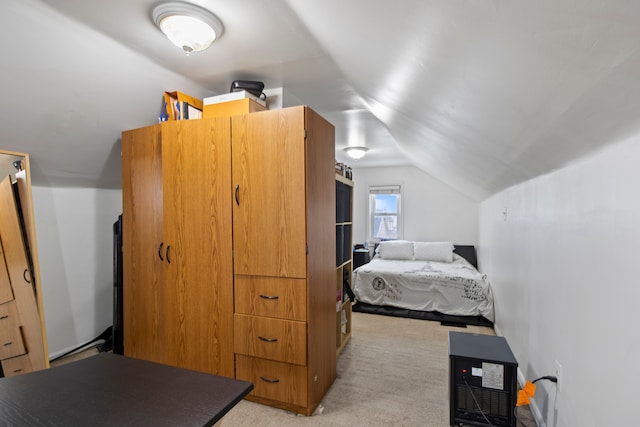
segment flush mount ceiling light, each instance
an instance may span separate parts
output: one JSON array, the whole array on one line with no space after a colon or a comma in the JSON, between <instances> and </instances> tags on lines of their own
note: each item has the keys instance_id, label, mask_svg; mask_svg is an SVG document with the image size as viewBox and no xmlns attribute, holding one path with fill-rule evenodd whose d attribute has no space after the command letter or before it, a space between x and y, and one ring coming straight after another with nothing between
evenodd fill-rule
<instances>
[{"instance_id":1,"label":"flush mount ceiling light","mask_svg":"<svg viewBox=\"0 0 640 427\"><path fill-rule=\"evenodd\" d=\"M369 149L363 146L350 146L345 148L344 149L344 150L351 158L356 160L361 158L365 155L368 150Z\"/></svg>"},{"instance_id":2,"label":"flush mount ceiling light","mask_svg":"<svg viewBox=\"0 0 640 427\"><path fill-rule=\"evenodd\" d=\"M154 22L169 39L174 44L186 52L187 54L207 49L214 41L220 37L223 31L223 26L221 22L214 14L207 10L191 4L182 2L168 2L157 5L152 11L152 17Z\"/></svg>"}]
</instances>

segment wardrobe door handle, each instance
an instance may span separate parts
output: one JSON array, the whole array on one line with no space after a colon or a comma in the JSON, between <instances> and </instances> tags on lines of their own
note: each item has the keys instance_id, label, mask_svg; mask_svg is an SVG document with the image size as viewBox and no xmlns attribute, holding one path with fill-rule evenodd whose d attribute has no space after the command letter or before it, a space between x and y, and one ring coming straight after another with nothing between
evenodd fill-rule
<instances>
[{"instance_id":1,"label":"wardrobe door handle","mask_svg":"<svg viewBox=\"0 0 640 427\"><path fill-rule=\"evenodd\" d=\"M172 246L168 245L167 244L166 252L166 256L167 262L170 264L171 263L170 258L170 247Z\"/></svg>"},{"instance_id":2,"label":"wardrobe door handle","mask_svg":"<svg viewBox=\"0 0 640 427\"><path fill-rule=\"evenodd\" d=\"M258 336L259 339L266 342L276 342L279 340L276 338L267 338L260 336Z\"/></svg>"},{"instance_id":3,"label":"wardrobe door handle","mask_svg":"<svg viewBox=\"0 0 640 427\"><path fill-rule=\"evenodd\" d=\"M27 283L31 283L31 282L27 277L28 269L25 269L23 273L23 278Z\"/></svg>"},{"instance_id":4,"label":"wardrobe door handle","mask_svg":"<svg viewBox=\"0 0 640 427\"><path fill-rule=\"evenodd\" d=\"M279 296L271 296L260 294L260 298L270 300L275 300L279 299Z\"/></svg>"},{"instance_id":5,"label":"wardrobe door handle","mask_svg":"<svg viewBox=\"0 0 640 427\"><path fill-rule=\"evenodd\" d=\"M164 244L165 243L161 242L158 249L158 255L161 261L164 261L164 259L162 255L162 249Z\"/></svg>"},{"instance_id":6,"label":"wardrobe door handle","mask_svg":"<svg viewBox=\"0 0 640 427\"><path fill-rule=\"evenodd\" d=\"M240 184L236 185L235 192L235 199L238 206L239 206L239 185Z\"/></svg>"},{"instance_id":7,"label":"wardrobe door handle","mask_svg":"<svg viewBox=\"0 0 640 427\"><path fill-rule=\"evenodd\" d=\"M270 379L263 376L260 376L260 379L266 382L271 383L277 383L281 380L277 379Z\"/></svg>"}]
</instances>

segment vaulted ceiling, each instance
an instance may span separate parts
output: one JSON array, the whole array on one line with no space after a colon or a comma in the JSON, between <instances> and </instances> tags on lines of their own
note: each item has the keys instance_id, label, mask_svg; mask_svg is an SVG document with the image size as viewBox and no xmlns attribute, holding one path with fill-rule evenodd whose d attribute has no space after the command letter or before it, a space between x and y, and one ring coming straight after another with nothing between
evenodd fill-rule
<instances>
[{"instance_id":1,"label":"vaulted ceiling","mask_svg":"<svg viewBox=\"0 0 640 427\"><path fill-rule=\"evenodd\" d=\"M225 34L208 50L186 56L155 27L149 14L156 0L3 0L0 6L0 95L0 148L30 153L35 185L120 188L120 131L156 123L163 91L176 89L201 98L229 91L230 82L237 79L261 80L269 88L282 87L336 125L336 159L357 167L413 165L478 201L504 188L561 167L604 146L633 137L640 131L640 2L580 0L396 0L192 0L215 13L224 22ZM364 159L349 161L342 149L348 145L366 145L370 149Z\"/></svg>"}]
</instances>

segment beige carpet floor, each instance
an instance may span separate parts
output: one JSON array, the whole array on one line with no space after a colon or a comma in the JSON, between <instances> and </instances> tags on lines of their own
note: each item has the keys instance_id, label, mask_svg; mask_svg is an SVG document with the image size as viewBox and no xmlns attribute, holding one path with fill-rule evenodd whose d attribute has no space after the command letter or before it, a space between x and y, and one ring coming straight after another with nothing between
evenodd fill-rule
<instances>
[{"instance_id":1,"label":"beige carpet floor","mask_svg":"<svg viewBox=\"0 0 640 427\"><path fill-rule=\"evenodd\" d=\"M449 330L495 335L492 328L471 326L464 328L442 326L440 322L399 318L353 312L352 337L338 360L336 380L324 398L319 409L311 416L307 417L243 400L218 423L223 427L244 426L406 426L445 427L449 425L448 368L448 334ZM534 427L535 424L527 407L519 407L519 427Z\"/></svg>"},{"instance_id":2,"label":"beige carpet floor","mask_svg":"<svg viewBox=\"0 0 640 427\"><path fill-rule=\"evenodd\" d=\"M472 326L465 328L442 326L440 322L400 318L353 312L352 325L352 337L337 362L337 378L322 401L320 406L312 416L302 416L279 409L242 400L215 427L250 426L254 427L309 426L400 426L445 427L449 425L448 366L448 331L454 331L495 335L492 328ZM518 407L518 427L535 427L535 423L527 406ZM56 361L55 366L97 354L97 350L92 348Z\"/></svg>"}]
</instances>

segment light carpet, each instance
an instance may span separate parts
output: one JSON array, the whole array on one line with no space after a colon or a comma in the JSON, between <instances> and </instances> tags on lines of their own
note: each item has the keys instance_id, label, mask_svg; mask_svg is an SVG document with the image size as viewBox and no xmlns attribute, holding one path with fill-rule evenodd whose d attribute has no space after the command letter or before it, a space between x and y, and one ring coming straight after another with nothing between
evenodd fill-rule
<instances>
[{"instance_id":1,"label":"light carpet","mask_svg":"<svg viewBox=\"0 0 640 427\"><path fill-rule=\"evenodd\" d=\"M448 331L453 331L495 335L493 328L474 326L463 328L442 326L439 322L392 317L361 313L352 313L352 337L337 361L337 378L322 401L320 406L312 416L302 416L286 411L243 400L227 414L218 424L223 427L244 426L368 426L411 426L444 427L449 425L448 368ZM518 425L529 427L535 426L527 407L520 407Z\"/></svg>"}]
</instances>

